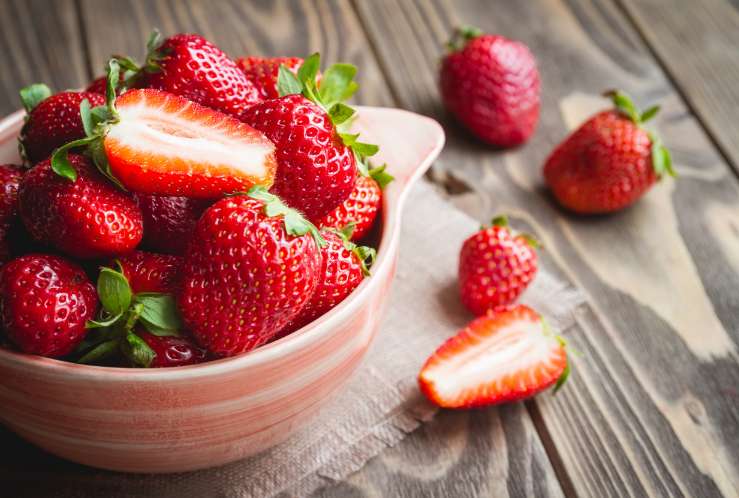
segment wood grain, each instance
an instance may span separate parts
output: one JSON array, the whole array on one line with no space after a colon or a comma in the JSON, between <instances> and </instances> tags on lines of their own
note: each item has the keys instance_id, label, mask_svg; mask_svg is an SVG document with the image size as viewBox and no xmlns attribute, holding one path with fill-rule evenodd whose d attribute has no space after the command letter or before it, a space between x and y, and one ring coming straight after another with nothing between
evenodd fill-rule
<instances>
[{"instance_id":1,"label":"wood grain","mask_svg":"<svg viewBox=\"0 0 739 498\"><path fill-rule=\"evenodd\" d=\"M469 186L464 204L483 220L500 211L512 213L543 240L548 259L589 293L592 306L568 337L584 357L574 359L575 371L570 385L559 396L538 398L533 409L540 433L553 446L576 493L583 496L697 496L736 495L739 490L738 406L735 386L739 378L736 349L737 284L739 190L735 177L709 141L618 6L610 2L552 1L506 3L506 9L492 9L484 1L355 1L356 6L381 60L393 60L397 70L385 73L402 106L442 118L449 135L448 145L437 165L439 177L451 175ZM659 99L665 105L657 124L666 143L671 145L682 179L659 185L634 208L612 216L596 218L575 217L555 209L543 186L539 170L549 151L567 132L606 103L596 95L614 86L626 89L643 105ZM542 117L538 132L527 146L504 153L495 152L474 142L441 112L436 91L436 60L425 56L431 36L439 47L453 25L460 22L480 24L483 29L524 40L538 57L544 85Z\"/></svg>"},{"instance_id":2,"label":"wood grain","mask_svg":"<svg viewBox=\"0 0 739 498\"><path fill-rule=\"evenodd\" d=\"M739 2L728 0L705 0L698 2L643 0L620 0L642 34L695 113L710 133L739 174L739 135L736 131L736 117L739 113L739 88L736 83L739 79Z\"/></svg>"}]
</instances>

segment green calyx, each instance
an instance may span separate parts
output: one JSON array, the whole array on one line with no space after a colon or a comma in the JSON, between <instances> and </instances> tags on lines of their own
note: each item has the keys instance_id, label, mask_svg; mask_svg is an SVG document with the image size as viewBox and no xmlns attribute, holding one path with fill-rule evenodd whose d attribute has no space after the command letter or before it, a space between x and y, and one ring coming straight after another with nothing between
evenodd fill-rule
<instances>
[{"instance_id":1,"label":"green calyx","mask_svg":"<svg viewBox=\"0 0 739 498\"><path fill-rule=\"evenodd\" d=\"M344 131L356 114L356 110L344 103L358 90L358 83L354 81L357 71L356 66L344 63L339 63L329 66L323 74L319 85L317 78L320 66L320 53L315 53L305 59L296 74L284 65L280 66L278 74L278 91L280 96L295 94L300 94L320 106L327 112L345 145L353 150L357 159L358 167L367 158L377 153L380 148L376 145L358 141L359 134L352 134Z\"/></svg>"},{"instance_id":2,"label":"green calyx","mask_svg":"<svg viewBox=\"0 0 739 498\"><path fill-rule=\"evenodd\" d=\"M539 249L542 248L540 241L530 234L516 232L510 228L509 219L507 215L498 215L492 219L491 226L504 228L508 229L512 236L523 239L526 243L526 244L535 249ZM488 226L482 225L481 229L485 230Z\"/></svg>"},{"instance_id":3,"label":"green calyx","mask_svg":"<svg viewBox=\"0 0 739 498\"><path fill-rule=\"evenodd\" d=\"M568 345L566 340L561 336L555 333L546 320L542 316L541 321L543 334L548 337L553 337L565 350L566 360L566 364L564 369L558 378L551 393L556 394L567 381L571 373L570 356L570 348Z\"/></svg>"},{"instance_id":4,"label":"green calyx","mask_svg":"<svg viewBox=\"0 0 739 498\"><path fill-rule=\"evenodd\" d=\"M446 43L446 47L449 52L455 52L461 50L469 41L482 35L484 33L478 28L467 25L463 25L456 28L450 40Z\"/></svg>"},{"instance_id":5,"label":"green calyx","mask_svg":"<svg viewBox=\"0 0 739 498\"><path fill-rule=\"evenodd\" d=\"M359 169L360 174L371 178L376 181L380 188L384 190L387 185L392 182L395 178L386 171L387 167L387 163L380 166L373 166L371 162L367 159L363 160Z\"/></svg>"},{"instance_id":6,"label":"green calyx","mask_svg":"<svg viewBox=\"0 0 739 498\"><path fill-rule=\"evenodd\" d=\"M137 324L155 336L178 336L184 325L177 309L174 295L159 293L133 293L127 280L118 263L118 269L102 267L98 278L97 289L102 308L97 318L87 323L88 335L75 351L78 363L98 363L119 355L127 359L131 365L139 367L149 367L156 354L136 332Z\"/></svg>"},{"instance_id":7,"label":"green calyx","mask_svg":"<svg viewBox=\"0 0 739 498\"><path fill-rule=\"evenodd\" d=\"M255 185L248 190L247 195L252 198L263 202L264 206L264 212L268 217L282 216L286 233L295 236L300 236L310 233L320 248L324 247L326 243L317 228L302 215L298 210L288 207L279 197L274 194L270 193L266 187L262 185Z\"/></svg>"},{"instance_id":8,"label":"green calyx","mask_svg":"<svg viewBox=\"0 0 739 498\"><path fill-rule=\"evenodd\" d=\"M342 240L344 247L355 255L359 261L363 275L366 277L371 275L370 269L376 258L376 251L374 248L366 246L360 246L354 243L350 240L355 228L356 223L352 222L340 230L329 228L323 230L332 232L339 236Z\"/></svg>"},{"instance_id":9,"label":"green calyx","mask_svg":"<svg viewBox=\"0 0 739 498\"><path fill-rule=\"evenodd\" d=\"M155 29L151 32L146 44L147 52L145 61L143 65L136 62L133 58L126 56L113 56L124 72L120 82L122 90L128 89L137 87L142 81L144 77L147 73L155 73L161 71L161 66L160 62L167 56L167 51L161 48L164 39L159 30Z\"/></svg>"},{"instance_id":10,"label":"green calyx","mask_svg":"<svg viewBox=\"0 0 739 498\"><path fill-rule=\"evenodd\" d=\"M656 116L661 108L658 105L652 106L642 112L638 109L631 98L625 93L619 90L611 90L604 93L604 96L610 98L618 111L640 127ZM653 169L658 178L662 178L665 174L676 178L677 174L673 167L670 153L655 132L647 130L651 143L651 157Z\"/></svg>"},{"instance_id":11,"label":"green calyx","mask_svg":"<svg viewBox=\"0 0 739 498\"><path fill-rule=\"evenodd\" d=\"M27 86L21 89L19 93L22 104L25 110L29 113L39 104L44 100L52 95L52 92L48 86L42 83L38 83Z\"/></svg>"}]
</instances>

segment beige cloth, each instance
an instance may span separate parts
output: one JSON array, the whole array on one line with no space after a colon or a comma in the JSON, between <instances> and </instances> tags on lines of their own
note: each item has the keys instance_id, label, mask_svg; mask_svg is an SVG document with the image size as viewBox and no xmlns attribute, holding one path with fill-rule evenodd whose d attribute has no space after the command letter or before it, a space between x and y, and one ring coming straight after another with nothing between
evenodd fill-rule
<instances>
[{"instance_id":1,"label":"beige cloth","mask_svg":"<svg viewBox=\"0 0 739 498\"><path fill-rule=\"evenodd\" d=\"M424 400L416 387L416 376L426 357L442 342L472 318L459 303L456 286L457 257L462 241L479 227L479 223L450 205L430 184L424 181L415 187L408 200L401 237L401 253L389 307L382 327L363 364L342 393L326 406L311 425L284 443L258 456L219 468L185 474L161 476L127 475L90 469L71 489L59 490L63 496L78 496L81 492L88 496L229 497L305 496L317 488L343 478L362 467L366 461L388 447L394 445L435 413L435 409ZM573 322L572 312L583 301L580 293L541 267L535 282L522 299L546 316L552 325L564 332Z\"/></svg>"}]
</instances>

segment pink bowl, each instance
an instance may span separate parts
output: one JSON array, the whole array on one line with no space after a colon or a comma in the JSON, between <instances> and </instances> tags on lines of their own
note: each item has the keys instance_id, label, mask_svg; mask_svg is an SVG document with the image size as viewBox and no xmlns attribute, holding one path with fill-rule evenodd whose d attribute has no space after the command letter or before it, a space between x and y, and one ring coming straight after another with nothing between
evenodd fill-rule
<instances>
[{"instance_id":1,"label":"pink bowl","mask_svg":"<svg viewBox=\"0 0 739 498\"><path fill-rule=\"evenodd\" d=\"M406 196L413 183L422 176L443 147L444 135L440 126L431 119L401 110L363 107L355 125L364 140L382 145L377 161L387 163L396 180L387 187L384 198L382 228L378 254L371 278L365 280L355 292L334 310L294 334L246 354L201 365L166 369L139 370L78 365L14 352L0 348L0 421L29 441L61 457L87 465L119 471L157 473L187 471L220 465L249 456L279 443L304 424L343 385L358 366L379 326L394 274L398 254L401 213ZM18 162L16 138L22 125L23 114L18 112L0 122L0 163Z\"/></svg>"}]
</instances>

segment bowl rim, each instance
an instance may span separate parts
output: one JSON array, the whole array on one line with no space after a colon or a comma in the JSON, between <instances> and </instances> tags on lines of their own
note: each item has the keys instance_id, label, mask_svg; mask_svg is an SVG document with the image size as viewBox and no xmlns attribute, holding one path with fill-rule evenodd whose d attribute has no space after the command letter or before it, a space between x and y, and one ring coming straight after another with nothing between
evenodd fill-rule
<instances>
[{"instance_id":1,"label":"bowl rim","mask_svg":"<svg viewBox=\"0 0 739 498\"><path fill-rule=\"evenodd\" d=\"M332 330L357 308L381 282L380 276L389 272L399 240L403 208L408 194L414 184L426 171L437 157L445 143L445 134L440 124L432 118L402 109L357 105L357 109L391 111L411 115L435 129L434 142L421 161L413 167L410 175L388 185L386 192L397 191L394 195L383 195L382 215L383 225L377 252L378 256L373 266L373 278L367 278L341 303L325 314L292 334L243 354L218 359L200 364L175 367L142 369L79 364L51 358L28 354L0 347L0 362L17 368L35 372L43 370L48 374L60 374L77 377L81 380L101 380L121 382L158 382L170 380L181 380L218 375L267 363L300 350ZM22 110L10 115L0 121L0 141L7 140L6 136L17 124L24 114Z\"/></svg>"}]
</instances>

